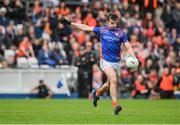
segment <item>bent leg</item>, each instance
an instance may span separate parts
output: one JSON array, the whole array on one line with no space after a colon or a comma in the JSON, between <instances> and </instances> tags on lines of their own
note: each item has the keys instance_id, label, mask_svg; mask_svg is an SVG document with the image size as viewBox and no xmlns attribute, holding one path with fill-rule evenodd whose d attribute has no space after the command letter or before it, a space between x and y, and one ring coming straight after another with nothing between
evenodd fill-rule
<instances>
[{"instance_id":1,"label":"bent leg","mask_svg":"<svg viewBox=\"0 0 180 125\"><path fill-rule=\"evenodd\" d=\"M110 87L110 84L109 79L107 82L103 84L103 86L98 89L97 88L96 94L97 96L101 96L103 93L108 91Z\"/></svg>"}]
</instances>

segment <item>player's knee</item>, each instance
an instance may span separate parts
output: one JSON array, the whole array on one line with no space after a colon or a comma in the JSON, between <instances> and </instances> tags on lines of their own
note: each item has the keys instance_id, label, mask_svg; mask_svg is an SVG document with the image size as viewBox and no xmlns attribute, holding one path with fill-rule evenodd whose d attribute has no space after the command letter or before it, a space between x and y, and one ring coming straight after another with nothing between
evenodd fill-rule
<instances>
[{"instance_id":1,"label":"player's knee","mask_svg":"<svg viewBox=\"0 0 180 125\"><path fill-rule=\"evenodd\" d=\"M110 82L111 80L111 84L117 84L117 81L116 77L111 77L110 80L111 78Z\"/></svg>"},{"instance_id":2,"label":"player's knee","mask_svg":"<svg viewBox=\"0 0 180 125\"><path fill-rule=\"evenodd\" d=\"M107 83L105 88L106 88L107 91L110 87L110 83Z\"/></svg>"},{"instance_id":3,"label":"player's knee","mask_svg":"<svg viewBox=\"0 0 180 125\"><path fill-rule=\"evenodd\" d=\"M106 87L109 88L110 87L110 83L108 83Z\"/></svg>"}]
</instances>

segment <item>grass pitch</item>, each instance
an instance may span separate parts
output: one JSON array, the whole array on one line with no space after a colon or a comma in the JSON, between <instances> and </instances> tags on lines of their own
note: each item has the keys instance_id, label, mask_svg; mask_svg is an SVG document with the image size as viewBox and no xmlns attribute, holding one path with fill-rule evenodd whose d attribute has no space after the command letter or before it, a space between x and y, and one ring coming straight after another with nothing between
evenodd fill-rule
<instances>
[{"instance_id":1,"label":"grass pitch","mask_svg":"<svg viewBox=\"0 0 180 125\"><path fill-rule=\"evenodd\" d=\"M37 99L29 100L17 100L0 100L0 124L28 124L26 123L35 124L62 124L66 123L73 124L95 124L93 123L100 124L132 124L130 123L139 124L151 124L149 123L156 124L175 124L180 123L180 100L160 100L156 101L148 100L119 100L119 103L122 105L123 109L120 115L117 116L113 115L113 110L111 100L106 99L106 100L101 99L98 103L98 108L93 108L91 100L81 99L75 99L41 100Z\"/></svg>"}]
</instances>

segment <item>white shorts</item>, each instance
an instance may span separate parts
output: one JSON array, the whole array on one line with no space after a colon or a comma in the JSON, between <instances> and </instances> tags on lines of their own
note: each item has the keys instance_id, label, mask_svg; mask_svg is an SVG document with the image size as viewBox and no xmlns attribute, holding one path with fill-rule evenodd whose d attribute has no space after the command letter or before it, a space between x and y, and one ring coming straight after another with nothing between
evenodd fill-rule
<instances>
[{"instance_id":1,"label":"white shorts","mask_svg":"<svg viewBox=\"0 0 180 125\"><path fill-rule=\"evenodd\" d=\"M104 69L110 66L114 69L117 75L120 75L120 62L109 62L103 59L100 61L100 67L102 70L102 71L106 70Z\"/></svg>"}]
</instances>

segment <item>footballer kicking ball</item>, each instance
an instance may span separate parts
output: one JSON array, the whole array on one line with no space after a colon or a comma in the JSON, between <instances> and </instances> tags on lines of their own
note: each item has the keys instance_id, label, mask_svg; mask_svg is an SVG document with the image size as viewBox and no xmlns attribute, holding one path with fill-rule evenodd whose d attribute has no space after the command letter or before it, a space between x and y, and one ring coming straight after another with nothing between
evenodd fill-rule
<instances>
[{"instance_id":1,"label":"footballer kicking ball","mask_svg":"<svg viewBox=\"0 0 180 125\"><path fill-rule=\"evenodd\" d=\"M126 60L126 64L127 68L136 69L138 68L139 62L137 58L133 57L128 57Z\"/></svg>"}]
</instances>

